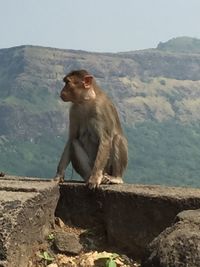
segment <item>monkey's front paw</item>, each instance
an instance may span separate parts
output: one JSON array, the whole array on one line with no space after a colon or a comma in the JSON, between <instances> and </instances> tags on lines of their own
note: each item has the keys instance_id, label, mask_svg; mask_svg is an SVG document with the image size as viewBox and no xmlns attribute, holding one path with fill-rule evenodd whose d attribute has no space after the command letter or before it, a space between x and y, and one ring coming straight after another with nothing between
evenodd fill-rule
<instances>
[{"instance_id":1,"label":"monkey's front paw","mask_svg":"<svg viewBox=\"0 0 200 267\"><path fill-rule=\"evenodd\" d=\"M51 180L54 181L59 184L64 183L64 177L59 175L57 175Z\"/></svg>"},{"instance_id":2,"label":"monkey's front paw","mask_svg":"<svg viewBox=\"0 0 200 267\"><path fill-rule=\"evenodd\" d=\"M90 177L87 182L88 187L91 189L93 189L98 188L101 183L102 177L100 176L90 176Z\"/></svg>"}]
</instances>

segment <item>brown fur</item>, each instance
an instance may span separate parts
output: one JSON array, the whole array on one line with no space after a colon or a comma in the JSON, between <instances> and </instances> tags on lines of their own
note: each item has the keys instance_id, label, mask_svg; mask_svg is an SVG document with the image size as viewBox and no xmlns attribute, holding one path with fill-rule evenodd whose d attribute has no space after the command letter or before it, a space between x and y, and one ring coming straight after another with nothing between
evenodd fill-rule
<instances>
[{"instance_id":1,"label":"brown fur","mask_svg":"<svg viewBox=\"0 0 200 267\"><path fill-rule=\"evenodd\" d=\"M70 101L73 103L70 110L69 138L64 150L57 168L57 173L55 179L60 182L64 182L64 172L70 161L74 168L83 178L86 181L90 188L98 187L101 183L122 183L122 176L127 164L127 142L124 136L116 109L111 101L107 96L97 85L93 77L86 70L80 70L69 73L64 79L65 85L61 92L61 99L66 102Z\"/></svg>"}]
</instances>

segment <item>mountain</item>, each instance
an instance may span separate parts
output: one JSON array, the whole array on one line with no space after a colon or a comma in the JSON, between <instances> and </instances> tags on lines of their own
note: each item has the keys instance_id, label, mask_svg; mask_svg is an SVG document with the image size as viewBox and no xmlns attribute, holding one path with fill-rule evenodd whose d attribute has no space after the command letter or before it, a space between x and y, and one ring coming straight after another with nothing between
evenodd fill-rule
<instances>
[{"instance_id":1,"label":"mountain","mask_svg":"<svg viewBox=\"0 0 200 267\"><path fill-rule=\"evenodd\" d=\"M200 186L200 52L200 40L187 37L173 38L165 43L159 43L157 48L144 50L116 53L96 53L81 51L31 46L23 46L6 49L0 49L0 171L18 175L49 177L54 176L58 161L67 137L68 115L69 105L59 100L59 93L63 85L62 80L65 74L74 69L86 69L94 75L97 81L112 99L118 109L123 126L129 142L129 164L125 180L131 183L152 183L172 185ZM70 167L67 173L68 178L73 175Z\"/></svg>"}]
</instances>

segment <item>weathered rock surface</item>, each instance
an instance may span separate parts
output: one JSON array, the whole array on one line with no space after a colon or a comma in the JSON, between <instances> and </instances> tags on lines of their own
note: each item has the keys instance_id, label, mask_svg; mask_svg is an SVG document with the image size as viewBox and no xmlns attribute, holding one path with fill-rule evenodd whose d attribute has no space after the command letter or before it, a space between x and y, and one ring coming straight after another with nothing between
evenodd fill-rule
<instances>
[{"instance_id":1,"label":"weathered rock surface","mask_svg":"<svg viewBox=\"0 0 200 267\"><path fill-rule=\"evenodd\" d=\"M54 211L56 207L56 216L61 218L62 222L68 222L75 226L82 226L84 229L100 225L106 234L108 243L112 247L133 256L138 259L145 256L145 260L143 264L155 264L143 266L162 267L185 267L189 261L191 267L199 266L200 222L199 215L200 211L183 211L188 210L200 209L200 189L164 187L158 186L132 185L128 184L120 185L105 185L95 190L89 190L84 183L66 183L61 185L60 190L60 198L58 202L59 193L58 187L55 183L43 180L33 179L26 179L10 177L5 176L0 179L0 267L25 267L30 256L39 243L43 241L45 236L50 233L52 224L54 223ZM62 236L62 242L73 243L71 235L67 238ZM152 261L155 259L164 258L163 255L166 256L166 261L161 266L161 261ZM148 252L144 255L144 251L150 243ZM74 247L79 246L74 240Z\"/></svg>"},{"instance_id":2,"label":"weathered rock surface","mask_svg":"<svg viewBox=\"0 0 200 267\"><path fill-rule=\"evenodd\" d=\"M55 236L54 244L56 248L59 252L66 254L69 254L78 255L81 251L83 248L83 247L80 242L79 237L79 236L74 233L61 232L57 232L56 231Z\"/></svg>"},{"instance_id":3,"label":"weathered rock surface","mask_svg":"<svg viewBox=\"0 0 200 267\"><path fill-rule=\"evenodd\" d=\"M147 253L143 261L142 267L185 267L189 266L194 267L200 267L200 210L187 210L189 211L184 211L178 214L175 221L175 224L168 228L164 231L156 238L153 241L148 247Z\"/></svg>"},{"instance_id":4,"label":"weathered rock surface","mask_svg":"<svg viewBox=\"0 0 200 267\"><path fill-rule=\"evenodd\" d=\"M85 227L98 223L103 225L107 234L108 242L112 245L116 246L128 254L131 254L138 258L142 257L145 249L148 244L164 230L172 224L177 214L184 210L200 208L200 189L182 188L155 186L126 184L122 185L117 185L101 186L100 189L93 191L89 190L84 184L67 183L62 185L60 190L61 196L56 211L56 215L66 222L70 221L77 226Z\"/></svg>"},{"instance_id":5,"label":"weathered rock surface","mask_svg":"<svg viewBox=\"0 0 200 267\"><path fill-rule=\"evenodd\" d=\"M39 243L41 243L49 232L54 222L54 213L59 196L59 192L58 187L55 183L43 180L14 177L7 177L0 178L0 267L27 267L28 259L33 252L34 247Z\"/></svg>"}]
</instances>

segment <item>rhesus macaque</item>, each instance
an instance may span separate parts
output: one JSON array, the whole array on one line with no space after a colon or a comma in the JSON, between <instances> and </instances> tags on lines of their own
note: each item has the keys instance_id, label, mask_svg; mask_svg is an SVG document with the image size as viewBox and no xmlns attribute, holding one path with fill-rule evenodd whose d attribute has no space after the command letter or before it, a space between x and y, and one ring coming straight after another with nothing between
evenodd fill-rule
<instances>
[{"instance_id":1,"label":"rhesus macaque","mask_svg":"<svg viewBox=\"0 0 200 267\"><path fill-rule=\"evenodd\" d=\"M69 137L57 168L57 173L54 179L55 180L63 183L65 170L69 163L71 162L73 167L76 171L85 181L89 186L89 188L93 188L97 187L101 184L118 184L123 183L122 178L123 173L127 165L128 152L127 145L127 141L124 136L117 112L112 102L96 83L94 77L85 70L71 71L64 79L65 85L61 92L60 96L63 101L67 102L69 101L73 103L70 110L69 119Z\"/></svg>"}]
</instances>

